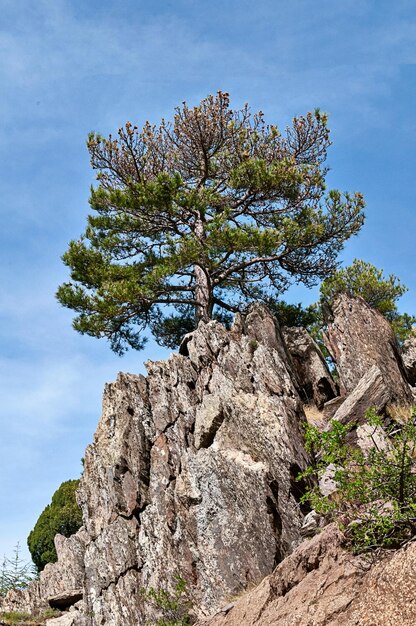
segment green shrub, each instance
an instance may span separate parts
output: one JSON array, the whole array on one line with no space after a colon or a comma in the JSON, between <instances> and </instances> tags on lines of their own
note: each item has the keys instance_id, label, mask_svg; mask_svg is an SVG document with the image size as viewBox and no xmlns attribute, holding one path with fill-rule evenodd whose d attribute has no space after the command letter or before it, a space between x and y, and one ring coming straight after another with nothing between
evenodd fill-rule
<instances>
[{"instance_id":1,"label":"green shrub","mask_svg":"<svg viewBox=\"0 0 416 626\"><path fill-rule=\"evenodd\" d=\"M9 626L39 626L45 624L48 619L58 617L63 614L58 609L47 609L41 613L30 614L23 612L13 611L0 613L0 623Z\"/></svg>"},{"instance_id":2,"label":"green shrub","mask_svg":"<svg viewBox=\"0 0 416 626\"><path fill-rule=\"evenodd\" d=\"M271 298L266 301L268 307L279 323L280 327L300 327L309 328L318 322L319 312L315 304L304 308L301 303L295 304L290 304L282 300L276 300Z\"/></svg>"},{"instance_id":3,"label":"green shrub","mask_svg":"<svg viewBox=\"0 0 416 626\"><path fill-rule=\"evenodd\" d=\"M170 592L162 588L157 589L151 588L142 592L144 597L145 602L150 603L161 616L154 622L149 622L154 626L189 626L192 622L189 612L192 607L192 604L188 596L186 580L177 575L174 591Z\"/></svg>"},{"instance_id":4,"label":"green shrub","mask_svg":"<svg viewBox=\"0 0 416 626\"><path fill-rule=\"evenodd\" d=\"M393 421L388 427L384 426L386 434L385 445L380 445L376 435L382 425L382 420L373 409L367 412L366 419L372 430L370 434L372 444L366 453L359 448L348 445L347 436L353 425L345 426L333 419L329 431L321 432L314 426L306 426L306 448L312 454L313 462L297 479L311 479L312 485L302 498L316 511L336 521L345 532L354 552L358 553L378 548L396 548L415 534L416 528L416 409L412 408L410 416L401 423ZM333 467L333 477L337 487L337 491L325 498L319 490L318 482L329 466Z\"/></svg>"},{"instance_id":5,"label":"green shrub","mask_svg":"<svg viewBox=\"0 0 416 626\"><path fill-rule=\"evenodd\" d=\"M61 484L57 491L53 495L51 504L44 509L28 537L28 545L33 561L40 572L44 568L47 563L55 562L57 558L54 542L54 537L58 533L68 537L76 532L82 524L82 515L75 498L75 493L80 480L70 480Z\"/></svg>"}]
</instances>

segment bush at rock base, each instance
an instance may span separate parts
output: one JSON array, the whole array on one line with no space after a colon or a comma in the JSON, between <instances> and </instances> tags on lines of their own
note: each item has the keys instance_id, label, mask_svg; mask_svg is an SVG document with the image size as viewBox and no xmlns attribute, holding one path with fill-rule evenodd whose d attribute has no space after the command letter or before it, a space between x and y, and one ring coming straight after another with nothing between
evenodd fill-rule
<instances>
[{"instance_id":1,"label":"bush at rock base","mask_svg":"<svg viewBox=\"0 0 416 626\"><path fill-rule=\"evenodd\" d=\"M160 616L157 620L150 623L154 626L189 626L193 623L189 614L192 604L187 593L187 585L185 580L177 575L174 591L170 592L163 588L143 590L143 595L145 602L150 603Z\"/></svg>"},{"instance_id":2,"label":"bush at rock base","mask_svg":"<svg viewBox=\"0 0 416 626\"><path fill-rule=\"evenodd\" d=\"M372 408L366 415L366 431L367 445L363 449L349 444L347 438L354 425L345 425L333 420L328 430L322 432L314 426L307 425L305 433L306 447L314 459L312 465L299 475L297 479L309 479L314 483L303 497L317 512L337 521L349 541L354 552L358 553L381 548L397 548L416 534L416 410L414 406L403 419L403 411L400 422L393 420L387 427ZM319 481L329 471L336 487L333 492L325 496L320 492Z\"/></svg>"},{"instance_id":3,"label":"bush at rock base","mask_svg":"<svg viewBox=\"0 0 416 626\"><path fill-rule=\"evenodd\" d=\"M54 538L57 533L68 537L75 533L82 525L82 515L75 498L75 494L80 480L70 480L61 484L57 491L53 494L51 504L47 506L41 514L36 523L34 528L28 536L28 545L33 561L40 572L47 563L55 562L57 558L54 542Z\"/></svg>"}]
</instances>

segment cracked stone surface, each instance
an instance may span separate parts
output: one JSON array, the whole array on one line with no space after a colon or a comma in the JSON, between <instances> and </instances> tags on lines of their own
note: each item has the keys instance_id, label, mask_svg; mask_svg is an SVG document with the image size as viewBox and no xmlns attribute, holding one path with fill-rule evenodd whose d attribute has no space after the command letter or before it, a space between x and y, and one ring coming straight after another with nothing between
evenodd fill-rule
<instances>
[{"instance_id":1,"label":"cracked stone surface","mask_svg":"<svg viewBox=\"0 0 416 626\"><path fill-rule=\"evenodd\" d=\"M412 386L416 386L416 337L411 337L404 341L402 350L403 360L404 365L409 382Z\"/></svg>"},{"instance_id":2,"label":"cracked stone surface","mask_svg":"<svg viewBox=\"0 0 416 626\"><path fill-rule=\"evenodd\" d=\"M84 528L70 540L58 541L61 554L73 544L72 554L66 554L67 577L60 564L48 566L50 586L46 591L42 576L29 592L46 601L59 597L65 602L65 588L75 604L68 619L73 625L142 626L155 617L155 609L144 600L143 590L151 588L174 589L176 574L184 578L200 615L209 614L229 598L263 579L300 541L303 515L298 502L300 495L294 477L308 462L303 443L301 424L304 419L302 404L295 386L291 361L276 322L265 307L252 306L245 318L238 316L232 329L228 331L217 322L204 323L184 340L180 354L172 354L167 361L147 362L147 377L120 373L115 383L105 385L103 412L92 444L86 449L83 474L77 498L83 512ZM82 565L77 580L71 573L80 559ZM81 581L83 601L76 594Z\"/></svg>"},{"instance_id":3,"label":"cracked stone surface","mask_svg":"<svg viewBox=\"0 0 416 626\"><path fill-rule=\"evenodd\" d=\"M173 354L166 362L147 362L148 377L120 374L115 384L106 385L102 416L93 443L86 451L83 477L78 496L89 538L84 557L86 575L84 599L92 624L127 625L147 622L152 610L143 601L142 588L173 588L175 573L187 580L195 603L203 614L219 606L227 597L240 592L270 573L299 540L303 517L293 487L293 473L305 466L307 459L303 446L300 424L303 419L302 405L292 380L293 374L281 336L273 318L265 308L256 305L244 319L239 317L231 332L215 322L202 325L183 342L180 354Z\"/></svg>"},{"instance_id":4,"label":"cracked stone surface","mask_svg":"<svg viewBox=\"0 0 416 626\"><path fill-rule=\"evenodd\" d=\"M85 580L85 573L84 556L86 543L89 539L84 529L82 528L68 539L59 534L55 536L55 544L58 560L55 564L47 564L37 580L24 590L9 591L3 602L0 597L0 612L21 612L28 613L41 612L53 605L68 608L77 602L82 594Z\"/></svg>"},{"instance_id":5,"label":"cracked stone surface","mask_svg":"<svg viewBox=\"0 0 416 626\"><path fill-rule=\"evenodd\" d=\"M385 387L389 394L391 403L408 404L413 403L413 398L395 335L388 321L377 311L373 309L361 298L352 298L341 293L334 301L325 337L325 343L336 364L340 380L341 395L346 395L353 391L359 382L373 366L377 366L381 373Z\"/></svg>"},{"instance_id":6,"label":"cracked stone surface","mask_svg":"<svg viewBox=\"0 0 416 626\"><path fill-rule=\"evenodd\" d=\"M257 588L245 594L231 605L226 606L210 618L199 621L196 626L287 626L414 626L416 611L416 543L411 543L374 564L362 557L354 557L343 548L343 538L334 525L329 525L319 534L302 544L276 568L272 575L265 578Z\"/></svg>"}]
</instances>

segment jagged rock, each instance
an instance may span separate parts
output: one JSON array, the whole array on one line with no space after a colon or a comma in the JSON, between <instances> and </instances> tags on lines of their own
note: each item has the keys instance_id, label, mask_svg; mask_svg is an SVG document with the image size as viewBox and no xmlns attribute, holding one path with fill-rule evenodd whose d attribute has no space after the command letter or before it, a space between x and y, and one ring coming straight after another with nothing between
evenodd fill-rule
<instances>
[{"instance_id":1,"label":"jagged rock","mask_svg":"<svg viewBox=\"0 0 416 626\"><path fill-rule=\"evenodd\" d=\"M332 307L331 316L325 336L325 343L336 364L339 375L342 396L352 392L362 378L374 365L378 367L384 380L384 384L390 395L390 402L407 405L413 401L411 390L407 382L403 363L394 333L389 323L380 313L373 309L361 298L353 298L341 293L336 299Z\"/></svg>"},{"instance_id":2,"label":"jagged rock","mask_svg":"<svg viewBox=\"0 0 416 626\"><path fill-rule=\"evenodd\" d=\"M167 362L147 362L148 377L120 374L116 383L106 386L102 416L92 445L86 450L83 476L78 496L88 537L84 559L85 574L84 599L91 624L131 625L144 624L153 616L143 597L143 590L149 587L171 589L177 574L187 580L196 605L205 613L220 606L226 597L240 592L247 586L269 574L299 540L303 516L298 501L301 494L294 478L307 462L300 425L303 418L302 406L294 384L290 358L274 319L265 307L253 306L246 317L238 316L231 332L216 322L205 323L184 339L180 354L173 354Z\"/></svg>"},{"instance_id":3,"label":"jagged rock","mask_svg":"<svg viewBox=\"0 0 416 626\"><path fill-rule=\"evenodd\" d=\"M314 510L312 510L305 516L304 521L301 528L301 533L302 537L309 537L314 535L319 532L321 528L325 526L325 518Z\"/></svg>"},{"instance_id":4,"label":"jagged rock","mask_svg":"<svg viewBox=\"0 0 416 626\"><path fill-rule=\"evenodd\" d=\"M80 591L83 587L85 574L84 557L88 535L82 527L77 533L68 538L61 535L56 535L54 541L58 559L56 564L47 564L39 577L39 589L41 596L45 598L50 606L61 609L66 608L77 602L80 598ZM56 600L59 604L53 604Z\"/></svg>"},{"instance_id":5,"label":"jagged rock","mask_svg":"<svg viewBox=\"0 0 416 626\"><path fill-rule=\"evenodd\" d=\"M374 407L380 414L392 400L392 395L391 391L386 385L382 374L378 367L374 365L369 370L358 383L354 389L344 401L334 414L333 419L337 420L344 424L351 422L362 422L368 409Z\"/></svg>"},{"instance_id":6,"label":"jagged rock","mask_svg":"<svg viewBox=\"0 0 416 626\"><path fill-rule=\"evenodd\" d=\"M414 386L416 385L416 337L413 336L406 340L405 341L402 348L402 356L405 369L409 383Z\"/></svg>"},{"instance_id":7,"label":"jagged rock","mask_svg":"<svg viewBox=\"0 0 416 626\"><path fill-rule=\"evenodd\" d=\"M67 608L79 601L82 596L85 574L84 555L88 536L82 527L77 533L68 538L61 535L56 535L54 541L58 559L56 563L46 565L44 569L40 574L39 579L33 582L25 590L10 591L5 598L1 606L1 611L20 612L31 614L41 612L50 607L62 609Z\"/></svg>"},{"instance_id":8,"label":"jagged rock","mask_svg":"<svg viewBox=\"0 0 416 626\"><path fill-rule=\"evenodd\" d=\"M326 468L323 474L319 479L319 489L322 495L327 497L334 493L337 489L337 483L335 479L335 475L337 470L336 464L330 463Z\"/></svg>"},{"instance_id":9,"label":"jagged rock","mask_svg":"<svg viewBox=\"0 0 416 626\"><path fill-rule=\"evenodd\" d=\"M65 613L58 617L46 620L45 626L78 626L77 621L78 621L78 617L75 613L69 612Z\"/></svg>"},{"instance_id":10,"label":"jagged rock","mask_svg":"<svg viewBox=\"0 0 416 626\"><path fill-rule=\"evenodd\" d=\"M331 375L325 360L317 344L304 328L287 327L282 329L284 340L293 362L297 377L299 381L301 389L301 397L307 403L314 403L320 410L326 402L327 402L338 396L338 389Z\"/></svg>"},{"instance_id":11,"label":"jagged rock","mask_svg":"<svg viewBox=\"0 0 416 626\"><path fill-rule=\"evenodd\" d=\"M322 414L324 422L326 423L332 419L338 409L342 404L345 400L345 396L339 396L325 403L322 410Z\"/></svg>"},{"instance_id":12,"label":"jagged rock","mask_svg":"<svg viewBox=\"0 0 416 626\"><path fill-rule=\"evenodd\" d=\"M11 589L3 599L0 599L0 612L17 612L29 614L40 612L48 608L49 606L45 598L40 593L38 581L33 581L28 588L21 590L17 590Z\"/></svg>"},{"instance_id":13,"label":"jagged rock","mask_svg":"<svg viewBox=\"0 0 416 626\"><path fill-rule=\"evenodd\" d=\"M358 426L356 431L357 445L364 453L367 456L371 449L375 448L380 451L383 450L391 449L391 444L385 430L380 426L373 426L367 423Z\"/></svg>"},{"instance_id":14,"label":"jagged rock","mask_svg":"<svg viewBox=\"0 0 416 626\"><path fill-rule=\"evenodd\" d=\"M362 557L354 557L343 548L343 538L334 525L330 525L319 534L302 544L276 568L272 575L263 580L258 587L243 596L225 613L220 611L211 618L199 621L197 626L296 626L387 626L395 624L402 626L414 626L416 611L416 544L412 543L373 565Z\"/></svg>"},{"instance_id":15,"label":"jagged rock","mask_svg":"<svg viewBox=\"0 0 416 626\"><path fill-rule=\"evenodd\" d=\"M58 563L46 567L40 578L25 591L9 593L1 610L31 611L59 603L70 610L49 626L144 626L158 616L144 592L152 588L173 591L177 574L185 579L199 617L226 605L209 623L216 626L239 624L294 626L350 626L367 623L365 611L375 604L360 604L359 593L380 590L393 603L396 584L387 590L383 577L390 563L406 563L415 570L416 555L413 551L405 562L403 549L378 571L377 577L363 568L363 561L344 552L341 534L331 526L292 552L303 536L315 532L320 522L312 513L305 521L300 501L305 485L295 479L309 461L303 446L302 423L305 417L299 395L300 362L308 363L301 384L311 386L315 403L342 421L360 418L370 405L382 411L389 402L405 402L411 394L389 325L360 300L338 299L328 333L345 390L354 389L349 397L323 401L331 393L318 384L325 374L321 359L302 332L285 341L276 322L264 306L252 306L246 316L237 315L230 332L216 322L205 323L186 337L179 351L166 361L147 363L148 377L122 374L104 390L103 411L92 445L87 448L78 499L83 512L84 527L70 539L56 537ZM265 578L257 590L231 605L226 600ZM364 446L372 435L363 427L355 433ZM389 605L392 623L408 625ZM411 581L403 574L403 588L411 594ZM353 614L356 621L340 621Z\"/></svg>"},{"instance_id":16,"label":"jagged rock","mask_svg":"<svg viewBox=\"0 0 416 626\"><path fill-rule=\"evenodd\" d=\"M51 608L55 608L63 611L67 609L75 604L83 598L83 589L81 588L66 591L57 595L49 597L48 602Z\"/></svg>"}]
</instances>

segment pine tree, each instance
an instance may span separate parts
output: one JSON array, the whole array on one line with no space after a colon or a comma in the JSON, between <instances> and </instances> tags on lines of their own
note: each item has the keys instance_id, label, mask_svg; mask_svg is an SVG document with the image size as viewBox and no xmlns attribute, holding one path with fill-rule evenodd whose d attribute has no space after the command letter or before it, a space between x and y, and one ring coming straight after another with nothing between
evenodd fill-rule
<instances>
[{"instance_id":1,"label":"pine tree","mask_svg":"<svg viewBox=\"0 0 416 626\"><path fill-rule=\"evenodd\" d=\"M363 222L363 199L360 193L343 195L335 190L325 195L326 155L330 142L326 116L318 111L294 119L291 127L281 134L275 125L266 125L262 111L252 115L248 105L239 110L231 110L228 93L218 92L191 109L185 102L177 108L172 122L162 121L159 127L146 123L141 131L129 122L118 131L117 137L91 134L88 143L92 166L97 171L98 187L91 191L91 209L86 230L79 240L71 242L63 258L71 273L71 281L60 286L57 296L61 303L77 312L73 327L80 332L108 339L114 352L121 353L128 347L139 349L143 346L143 330L149 326L161 344L170 345L199 322L217 317L221 319L245 307L248 301L276 298L294 281L311 286L334 270L337 256L347 239L358 232Z\"/></svg>"},{"instance_id":2,"label":"pine tree","mask_svg":"<svg viewBox=\"0 0 416 626\"><path fill-rule=\"evenodd\" d=\"M14 549L13 556L10 558L4 555L0 568L0 597L5 595L10 589L18 590L26 588L29 583L34 579L36 573L33 564L27 562L22 559L20 545L18 542Z\"/></svg>"}]
</instances>

